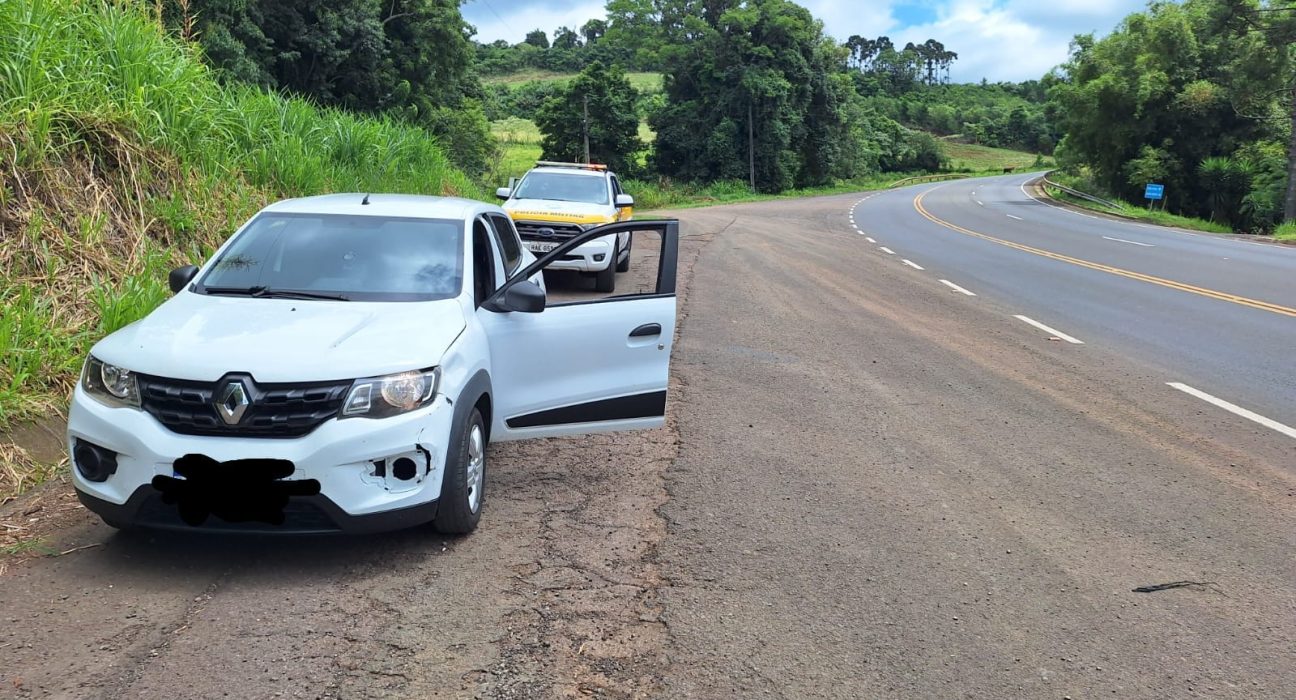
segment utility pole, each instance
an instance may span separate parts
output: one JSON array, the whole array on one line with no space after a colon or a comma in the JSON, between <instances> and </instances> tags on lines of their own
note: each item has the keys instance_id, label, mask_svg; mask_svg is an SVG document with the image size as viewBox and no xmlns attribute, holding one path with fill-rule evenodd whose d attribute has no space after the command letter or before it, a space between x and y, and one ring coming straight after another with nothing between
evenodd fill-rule
<instances>
[{"instance_id":1,"label":"utility pole","mask_svg":"<svg viewBox=\"0 0 1296 700\"><path fill-rule=\"evenodd\" d=\"M1284 209L1283 222L1296 222L1296 83L1291 88L1290 105L1289 103L1291 125L1293 130L1289 138L1287 171L1288 179L1284 200Z\"/></svg>"},{"instance_id":2,"label":"utility pole","mask_svg":"<svg viewBox=\"0 0 1296 700\"><path fill-rule=\"evenodd\" d=\"M584 147L584 161L587 165L591 162L589 136L588 95L586 93L583 97L583 125Z\"/></svg>"},{"instance_id":3,"label":"utility pole","mask_svg":"<svg viewBox=\"0 0 1296 700\"><path fill-rule=\"evenodd\" d=\"M753 112L751 101L749 97L748 112L748 140L749 162L749 185L752 192L756 191L754 164L754 135Z\"/></svg>"}]
</instances>

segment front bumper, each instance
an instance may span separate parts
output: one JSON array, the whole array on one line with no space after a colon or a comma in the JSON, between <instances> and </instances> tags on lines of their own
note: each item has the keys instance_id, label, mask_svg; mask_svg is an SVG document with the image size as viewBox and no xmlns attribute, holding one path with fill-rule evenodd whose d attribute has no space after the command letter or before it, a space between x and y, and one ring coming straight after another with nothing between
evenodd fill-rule
<instances>
[{"instance_id":1,"label":"front bumper","mask_svg":"<svg viewBox=\"0 0 1296 700\"><path fill-rule=\"evenodd\" d=\"M103 482L88 481L74 464L73 483L86 506L114 525L185 526L174 503L163 503L157 486L178 482L177 461L197 455L217 463L245 460L280 460L292 463L291 474L272 483L310 486L310 495L292 495L283 509L285 516L303 516L310 526L302 527L286 519L282 526L270 526L275 519L230 524L213 515L200 525L205 529L362 532L401 527L432 519L440 492L454 410L441 396L428 407L400 416L382 419L330 419L308 435L293 439L196 436L175 434L142 410L107 406L90 397L78 386L73 396L68 425L69 454L79 439L116 453L116 471ZM391 467L400 457L413 458L417 466L413 477Z\"/></svg>"},{"instance_id":2,"label":"front bumper","mask_svg":"<svg viewBox=\"0 0 1296 700\"><path fill-rule=\"evenodd\" d=\"M363 515L351 515L326 496L319 494L312 496L294 496L284 509L284 521L280 524L253 521L231 522L213 516L198 528L204 531L261 534L315 534L330 533L363 534L399 530L429 522L436 517L438 501L434 500L423 504ZM103 500L78 489L77 494L82 504L109 524L118 527L138 526L159 529L187 531L197 529L180 518L175 506L164 502L161 492L149 484L136 489L126 503L116 504Z\"/></svg>"},{"instance_id":3,"label":"front bumper","mask_svg":"<svg viewBox=\"0 0 1296 700\"><path fill-rule=\"evenodd\" d=\"M616 235L608 235L578 246L547 266L546 270L571 270L583 272L598 272L606 269L609 265L613 264L612 255ZM553 243L542 239L527 238L522 243L530 249L529 243ZM546 253L533 251L534 255L538 258Z\"/></svg>"}]
</instances>

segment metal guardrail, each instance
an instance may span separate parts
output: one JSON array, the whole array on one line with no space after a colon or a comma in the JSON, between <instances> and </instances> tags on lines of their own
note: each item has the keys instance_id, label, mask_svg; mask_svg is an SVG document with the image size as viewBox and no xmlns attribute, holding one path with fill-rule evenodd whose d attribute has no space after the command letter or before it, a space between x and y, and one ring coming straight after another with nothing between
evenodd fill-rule
<instances>
[{"instance_id":1,"label":"metal guardrail","mask_svg":"<svg viewBox=\"0 0 1296 700\"><path fill-rule=\"evenodd\" d=\"M970 174L958 173L945 173L912 177L899 180L890 184L887 188L893 188L913 184L917 184L927 182L933 182L945 180L960 179L970 177Z\"/></svg>"},{"instance_id":2,"label":"metal guardrail","mask_svg":"<svg viewBox=\"0 0 1296 700\"><path fill-rule=\"evenodd\" d=\"M1042 182L1047 187L1052 187L1069 195L1105 206L1118 211L1120 210L1120 206L1114 203L1109 201L1054 182L1049 179L1049 175L1053 174L1056 170L1046 172L1036 182Z\"/></svg>"}]
</instances>

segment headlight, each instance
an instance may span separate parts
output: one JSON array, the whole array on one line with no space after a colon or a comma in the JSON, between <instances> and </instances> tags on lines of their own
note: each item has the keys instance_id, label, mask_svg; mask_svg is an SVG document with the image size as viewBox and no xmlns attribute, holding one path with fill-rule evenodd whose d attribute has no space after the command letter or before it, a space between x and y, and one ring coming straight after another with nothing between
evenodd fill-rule
<instances>
[{"instance_id":1,"label":"headlight","mask_svg":"<svg viewBox=\"0 0 1296 700\"><path fill-rule=\"evenodd\" d=\"M103 362L90 355L84 365L81 383L84 390L87 394L108 405L138 407L140 400L136 374L132 371Z\"/></svg>"},{"instance_id":2,"label":"headlight","mask_svg":"<svg viewBox=\"0 0 1296 700\"><path fill-rule=\"evenodd\" d=\"M439 385L439 367L422 371L411 371L378 377L357 380L353 385L343 405L341 418L358 417L380 418L403 414L426 406L435 398Z\"/></svg>"}]
</instances>

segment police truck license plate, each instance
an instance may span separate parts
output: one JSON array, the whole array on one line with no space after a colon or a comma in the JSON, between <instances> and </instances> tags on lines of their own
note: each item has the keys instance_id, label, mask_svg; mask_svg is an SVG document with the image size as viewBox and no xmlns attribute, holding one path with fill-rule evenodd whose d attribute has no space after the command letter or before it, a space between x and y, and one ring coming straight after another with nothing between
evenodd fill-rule
<instances>
[{"instance_id":1,"label":"police truck license plate","mask_svg":"<svg viewBox=\"0 0 1296 700\"><path fill-rule=\"evenodd\" d=\"M559 244L555 242L524 241L524 245L531 251L535 253L545 253L554 250Z\"/></svg>"}]
</instances>

